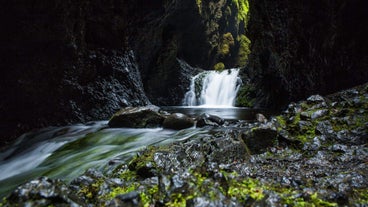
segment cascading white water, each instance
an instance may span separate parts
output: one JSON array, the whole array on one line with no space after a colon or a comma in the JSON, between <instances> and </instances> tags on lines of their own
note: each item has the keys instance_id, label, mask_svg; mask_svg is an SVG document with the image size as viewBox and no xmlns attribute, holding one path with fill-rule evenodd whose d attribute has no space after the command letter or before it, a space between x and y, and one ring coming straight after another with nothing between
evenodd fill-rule
<instances>
[{"instance_id":1,"label":"cascading white water","mask_svg":"<svg viewBox=\"0 0 368 207\"><path fill-rule=\"evenodd\" d=\"M241 84L241 80L238 76L239 72L239 69L228 69L221 72L213 71L206 71L199 74L193 77L191 81L190 89L185 95L183 102L183 106L195 106L218 107L230 107L234 106L237 93Z\"/></svg>"}]
</instances>

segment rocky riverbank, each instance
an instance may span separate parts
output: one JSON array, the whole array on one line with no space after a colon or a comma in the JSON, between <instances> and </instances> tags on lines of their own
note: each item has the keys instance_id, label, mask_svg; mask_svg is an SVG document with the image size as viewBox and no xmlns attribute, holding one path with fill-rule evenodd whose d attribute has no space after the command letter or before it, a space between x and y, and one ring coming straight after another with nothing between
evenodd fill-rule
<instances>
[{"instance_id":1,"label":"rocky riverbank","mask_svg":"<svg viewBox=\"0 0 368 207\"><path fill-rule=\"evenodd\" d=\"M201 206L362 206L368 205L368 145L368 84L324 97L317 95L311 96L305 101L290 104L282 114L265 120L260 118L258 122L239 121L209 128L209 134L202 134L187 140L166 146L150 147L140 153L128 163L111 163L111 169L106 173L90 170L67 185L58 180L53 180L43 177L29 182L21 186L4 199L2 206L26 205L35 206Z\"/></svg>"}]
</instances>

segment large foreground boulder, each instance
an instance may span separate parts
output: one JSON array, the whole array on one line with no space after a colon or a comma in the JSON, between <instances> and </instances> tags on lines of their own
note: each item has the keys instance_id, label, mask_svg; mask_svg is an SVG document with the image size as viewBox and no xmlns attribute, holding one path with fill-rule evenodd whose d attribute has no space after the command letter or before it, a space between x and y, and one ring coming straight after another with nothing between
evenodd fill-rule
<instances>
[{"instance_id":1,"label":"large foreground boulder","mask_svg":"<svg viewBox=\"0 0 368 207\"><path fill-rule=\"evenodd\" d=\"M275 128L270 124L263 124L263 125L256 127L255 127L250 130L248 130L244 133L241 136L244 142L247 146L250 154L260 154L266 152L269 148L277 145L277 132Z\"/></svg>"},{"instance_id":2,"label":"large foreground boulder","mask_svg":"<svg viewBox=\"0 0 368 207\"><path fill-rule=\"evenodd\" d=\"M113 115L108 124L111 127L118 127L141 128L151 128L158 127L162 126L162 124L165 118L165 114L160 112L160 108L156 106L152 105L148 105L150 106L134 107L127 107L122 109Z\"/></svg>"}]
</instances>

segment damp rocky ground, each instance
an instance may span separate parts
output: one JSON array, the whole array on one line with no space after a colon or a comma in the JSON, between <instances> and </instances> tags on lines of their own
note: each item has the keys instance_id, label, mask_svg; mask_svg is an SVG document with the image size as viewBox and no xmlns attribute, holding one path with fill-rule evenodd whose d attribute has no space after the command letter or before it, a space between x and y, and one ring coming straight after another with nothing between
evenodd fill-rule
<instances>
[{"instance_id":1,"label":"damp rocky ground","mask_svg":"<svg viewBox=\"0 0 368 207\"><path fill-rule=\"evenodd\" d=\"M259 115L257 122L238 121L225 124L221 126L206 126L209 132L183 141L163 146L149 147L139 153L128 163L112 162L110 170L104 173L91 169L68 184L44 177L29 182L19 187L3 200L1 206L151 206L368 206L368 84L324 97L315 94L306 100L296 103L291 103L281 115L266 118Z\"/></svg>"}]
</instances>

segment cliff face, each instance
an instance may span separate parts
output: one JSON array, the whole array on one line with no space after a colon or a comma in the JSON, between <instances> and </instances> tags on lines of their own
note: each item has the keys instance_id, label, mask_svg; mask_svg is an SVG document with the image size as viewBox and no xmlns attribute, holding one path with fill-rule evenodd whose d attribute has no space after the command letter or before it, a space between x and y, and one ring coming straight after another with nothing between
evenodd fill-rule
<instances>
[{"instance_id":1,"label":"cliff face","mask_svg":"<svg viewBox=\"0 0 368 207\"><path fill-rule=\"evenodd\" d=\"M269 0L261 1L252 0L248 3L244 0L106 0L92 0L73 1L69 0L35 1L20 0L4 2L0 9L0 22L2 26L0 44L1 87L0 118L0 139L7 139L12 135L40 126L106 119L120 107L133 105L145 105L151 102L158 105L179 105L189 84L189 77L196 70L188 65L206 69L241 66L247 64L248 46L251 38L252 45L247 72L256 86L258 105L279 108L292 100L297 100L314 93L327 93L367 81L367 36L368 32L366 6L363 0L323 1L293 1L289 0L273 1ZM249 8L251 16L246 15ZM249 19L249 28L245 29Z\"/></svg>"},{"instance_id":2,"label":"cliff face","mask_svg":"<svg viewBox=\"0 0 368 207\"><path fill-rule=\"evenodd\" d=\"M340 89L363 83L368 80L368 42L367 38L368 32L368 14L365 10L368 2L361 0L332 1L328 0L297 1L287 0L277 1L267 0L263 1L251 0L251 16L248 30L252 44L251 48L252 53L249 59L249 73L258 89L258 105L278 108L284 106L287 102L298 100L312 94L318 93L323 94L331 93Z\"/></svg>"},{"instance_id":3,"label":"cliff face","mask_svg":"<svg viewBox=\"0 0 368 207\"><path fill-rule=\"evenodd\" d=\"M34 127L46 126L71 122L82 122L99 119L106 119L122 106L135 105L144 105L149 103L144 93L135 54L127 45L124 33L127 24L126 20L127 10L123 2L109 1L67 1L63 0L43 1L28 1L4 2L0 9L0 16L2 28L0 53L1 75L1 90L0 114L1 120L0 131L1 139L9 139L10 136Z\"/></svg>"},{"instance_id":4,"label":"cliff face","mask_svg":"<svg viewBox=\"0 0 368 207\"><path fill-rule=\"evenodd\" d=\"M174 105L180 103L189 84L189 77L195 70L187 64L209 69L219 62L224 62L228 68L238 64L239 42L237 38L245 29L240 30L236 15L238 9L233 0L208 1L166 0L151 1L147 0L84 0L80 1L62 0L41 0L33 1L21 0L2 3L0 10L0 22L2 26L0 44L1 87L0 118L0 139L7 140L13 135L38 127L75 122L106 119L121 107L134 105L145 105L151 102L155 104ZM221 52L221 48L225 48L225 52Z\"/></svg>"}]
</instances>

